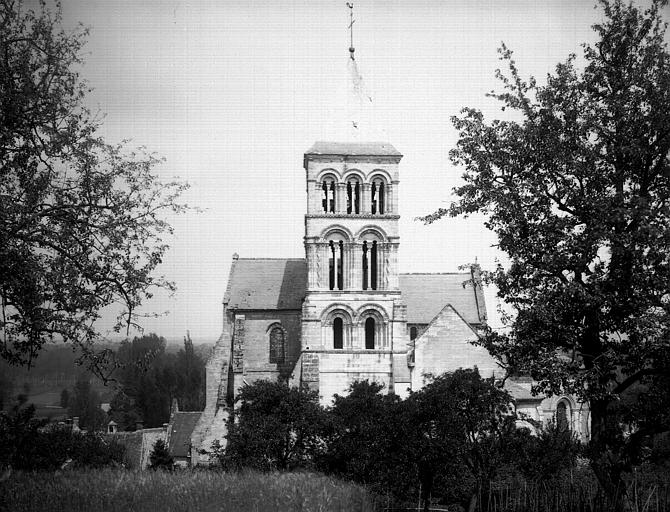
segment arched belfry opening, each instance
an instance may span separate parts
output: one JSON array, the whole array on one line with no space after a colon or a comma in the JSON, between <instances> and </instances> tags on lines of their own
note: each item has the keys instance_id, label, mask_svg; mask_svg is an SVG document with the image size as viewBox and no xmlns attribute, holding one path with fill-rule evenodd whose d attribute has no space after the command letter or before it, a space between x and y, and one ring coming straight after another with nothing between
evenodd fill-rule
<instances>
[{"instance_id":1,"label":"arched belfry opening","mask_svg":"<svg viewBox=\"0 0 670 512\"><path fill-rule=\"evenodd\" d=\"M363 242L362 259L362 269L363 279L362 286L363 290L377 290L378 280L378 243L376 240L366 241Z\"/></svg>"},{"instance_id":2,"label":"arched belfry opening","mask_svg":"<svg viewBox=\"0 0 670 512\"><path fill-rule=\"evenodd\" d=\"M344 242L341 240L331 240L329 243L329 290L343 290L344 284Z\"/></svg>"},{"instance_id":3,"label":"arched belfry opening","mask_svg":"<svg viewBox=\"0 0 670 512\"><path fill-rule=\"evenodd\" d=\"M329 176L323 179L321 188L322 192L322 209L324 213L335 213L336 203L336 180L332 177Z\"/></svg>"},{"instance_id":4,"label":"arched belfry opening","mask_svg":"<svg viewBox=\"0 0 670 512\"><path fill-rule=\"evenodd\" d=\"M347 186L346 190L347 196L347 214L360 214L361 204L361 185L360 181L356 178L351 178L347 180Z\"/></svg>"}]
</instances>

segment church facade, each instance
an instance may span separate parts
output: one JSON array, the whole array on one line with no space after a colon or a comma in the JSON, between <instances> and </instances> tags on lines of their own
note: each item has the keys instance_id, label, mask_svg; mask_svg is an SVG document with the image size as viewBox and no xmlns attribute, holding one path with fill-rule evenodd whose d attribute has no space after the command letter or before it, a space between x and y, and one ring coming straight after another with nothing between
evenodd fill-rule
<instances>
[{"instance_id":1,"label":"church facade","mask_svg":"<svg viewBox=\"0 0 670 512\"><path fill-rule=\"evenodd\" d=\"M233 257L223 304L223 330L207 365L207 405L191 437L192 462L205 462L213 441L225 442L225 424L240 387L260 379L280 380L291 385L303 385L318 391L322 404L328 405L335 394L344 394L353 382L365 379L383 384L385 390L403 396L422 387L431 376L463 368L477 367L482 377L503 376L500 367L485 349L472 343L488 319L477 266L460 273L400 274L398 270L398 250L400 242L398 206L399 166L402 155L389 143L350 143L318 142L304 154L307 195L303 259L270 259ZM545 398L530 394L531 380L507 380L506 387L515 398L517 410L536 421L558 420L585 438L588 431L588 408L568 396Z\"/></svg>"}]
</instances>

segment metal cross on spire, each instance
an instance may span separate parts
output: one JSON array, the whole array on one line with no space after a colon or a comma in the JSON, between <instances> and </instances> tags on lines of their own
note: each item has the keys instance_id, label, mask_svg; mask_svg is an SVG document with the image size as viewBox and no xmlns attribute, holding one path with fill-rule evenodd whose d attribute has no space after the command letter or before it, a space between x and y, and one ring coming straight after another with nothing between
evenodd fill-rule
<instances>
[{"instance_id":1,"label":"metal cross on spire","mask_svg":"<svg viewBox=\"0 0 670 512\"><path fill-rule=\"evenodd\" d=\"M354 4L349 2L345 3L350 10L350 22L349 26L350 34L350 48L349 46L350 58L355 61L354 55L355 49L353 43L353 25L355 21L353 18L353 10Z\"/></svg>"}]
</instances>

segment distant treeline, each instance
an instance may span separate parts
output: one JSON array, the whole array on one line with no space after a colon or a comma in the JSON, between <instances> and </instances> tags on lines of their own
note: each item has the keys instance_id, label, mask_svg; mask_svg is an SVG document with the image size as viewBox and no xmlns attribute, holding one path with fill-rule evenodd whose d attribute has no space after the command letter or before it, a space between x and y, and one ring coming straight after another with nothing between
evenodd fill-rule
<instances>
[{"instance_id":1,"label":"distant treeline","mask_svg":"<svg viewBox=\"0 0 670 512\"><path fill-rule=\"evenodd\" d=\"M31 396L46 391L58 391L60 395L60 406L66 409L69 415L79 417L81 427L93 430L103 430L111 419L117 422L119 430L134 430L140 423L146 427L160 426L169 420L170 408L173 399L177 399L181 410L200 410L204 408L205 363L211 349L209 345L194 346L188 336L181 347L167 344L164 338L153 333L130 340L98 346L99 349L109 349L111 353L110 368L110 382L104 383L89 373L84 365L78 365L79 353L70 346L54 345L46 347L31 368L9 366L5 361L0 361L0 410L10 407L20 395L25 395L30 403ZM111 403L109 414L103 412L100 407L102 401Z\"/></svg>"}]
</instances>

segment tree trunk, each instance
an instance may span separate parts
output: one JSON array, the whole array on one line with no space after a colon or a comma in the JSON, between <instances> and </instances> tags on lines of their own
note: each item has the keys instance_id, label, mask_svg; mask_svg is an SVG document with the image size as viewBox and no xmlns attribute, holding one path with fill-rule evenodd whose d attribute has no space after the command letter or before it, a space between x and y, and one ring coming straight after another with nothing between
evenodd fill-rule
<instances>
[{"instance_id":1,"label":"tree trunk","mask_svg":"<svg viewBox=\"0 0 670 512\"><path fill-rule=\"evenodd\" d=\"M590 462L599 484L607 500L607 507L614 512L624 512L630 510L630 503L628 499L626 486L623 479L624 467L621 459L623 444L616 439L621 428L616 419L608 413L609 400L595 400L590 403L591 416Z\"/></svg>"}]
</instances>

